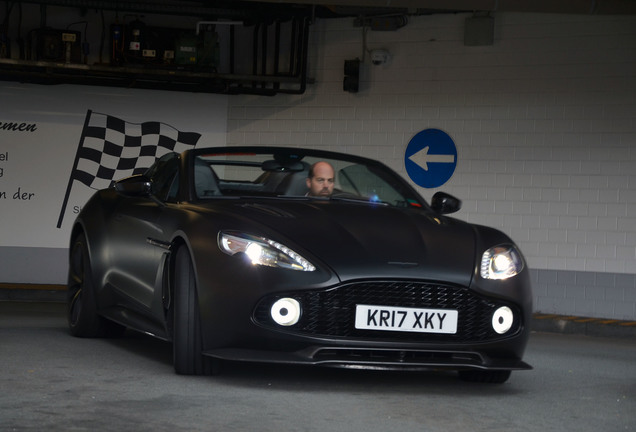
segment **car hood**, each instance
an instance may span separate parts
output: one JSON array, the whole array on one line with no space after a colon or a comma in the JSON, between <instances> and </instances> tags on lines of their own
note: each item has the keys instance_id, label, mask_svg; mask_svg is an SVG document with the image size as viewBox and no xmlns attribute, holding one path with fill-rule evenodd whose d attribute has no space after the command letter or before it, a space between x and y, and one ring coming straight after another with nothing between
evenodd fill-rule
<instances>
[{"instance_id":1,"label":"car hood","mask_svg":"<svg viewBox=\"0 0 636 432\"><path fill-rule=\"evenodd\" d=\"M248 231L250 226L263 229L263 234L282 242L311 260L315 257L334 271L341 280L364 278L399 278L439 280L469 286L476 265L475 232L472 225L415 208L400 208L364 203L346 203L334 201L308 200L267 202L259 201L226 203L234 221L246 226L243 230ZM235 229L240 227L228 225L226 229Z\"/></svg>"}]
</instances>

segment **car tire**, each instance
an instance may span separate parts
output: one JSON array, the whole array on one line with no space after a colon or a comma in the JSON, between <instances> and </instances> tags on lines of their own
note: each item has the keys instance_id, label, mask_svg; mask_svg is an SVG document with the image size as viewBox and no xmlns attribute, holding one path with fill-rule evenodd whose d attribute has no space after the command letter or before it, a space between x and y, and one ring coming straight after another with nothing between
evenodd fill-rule
<instances>
[{"instance_id":1,"label":"car tire","mask_svg":"<svg viewBox=\"0 0 636 432\"><path fill-rule=\"evenodd\" d=\"M507 370L484 371L478 370L464 370L459 372L459 376L461 380L469 382L486 383L501 384L507 381L511 375L511 371Z\"/></svg>"},{"instance_id":2,"label":"car tire","mask_svg":"<svg viewBox=\"0 0 636 432\"><path fill-rule=\"evenodd\" d=\"M92 277L92 269L85 235L81 233L74 238L71 247L67 287L67 319L70 332L73 336L90 338L95 337L117 337L122 335L126 328L121 325L103 318L97 314L97 305Z\"/></svg>"},{"instance_id":3,"label":"car tire","mask_svg":"<svg viewBox=\"0 0 636 432\"><path fill-rule=\"evenodd\" d=\"M186 375L213 375L218 373L219 361L202 355L202 335L195 274L189 252L186 247L181 247L176 251L175 266L174 291L173 330L173 356L175 373Z\"/></svg>"}]
</instances>

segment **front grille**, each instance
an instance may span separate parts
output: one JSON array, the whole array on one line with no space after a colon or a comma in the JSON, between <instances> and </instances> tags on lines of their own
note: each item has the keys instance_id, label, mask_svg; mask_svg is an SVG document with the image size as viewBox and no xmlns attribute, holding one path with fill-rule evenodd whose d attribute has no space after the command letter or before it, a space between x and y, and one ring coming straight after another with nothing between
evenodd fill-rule
<instances>
[{"instance_id":1,"label":"front grille","mask_svg":"<svg viewBox=\"0 0 636 432\"><path fill-rule=\"evenodd\" d=\"M516 305L478 295L467 288L445 284L407 281L367 281L347 284L328 289L286 293L266 297L260 301L254 312L254 320L262 326L296 334L337 338L352 338L372 340L427 342L441 341L448 342L480 342L496 340L517 333L520 327L520 314ZM457 310L459 315L457 333L453 334L442 334L365 330L355 329L355 312L357 304L401 307L446 309ZM302 305L302 315L298 323L291 327L281 327L271 319L270 310L273 303L281 297L293 297ZM511 330L504 335L497 334L492 328L492 313L501 306L508 306L514 311L515 319Z\"/></svg>"}]
</instances>

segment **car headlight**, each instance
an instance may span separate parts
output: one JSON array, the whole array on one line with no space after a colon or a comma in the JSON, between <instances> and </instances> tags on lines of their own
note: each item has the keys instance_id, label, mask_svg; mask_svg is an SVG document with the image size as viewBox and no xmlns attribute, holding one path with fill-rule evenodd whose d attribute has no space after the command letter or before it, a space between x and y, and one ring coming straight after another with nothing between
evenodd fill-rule
<instances>
[{"instance_id":1,"label":"car headlight","mask_svg":"<svg viewBox=\"0 0 636 432\"><path fill-rule=\"evenodd\" d=\"M503 280L514 276L521 272L523 268L523 261L521 255L515 247L510 245L502 245L488 249L482 256L480 273L482 278L486 279Z\"/></svg>"},{"instance_id":2,"label":"car headlight","mask_svg":"<svg viewBox=\"0 0 636 432\"><path fill-rule=\"evenodd\" d=\"M249 258L252 264L302 271L315 271L316 267L299 254L282 244L266 238L240 233L234 233L220 232L218 239L218 243L221 250L230 255L234 255L238 253L243 253Z\"/></svg>"}]
</instances>

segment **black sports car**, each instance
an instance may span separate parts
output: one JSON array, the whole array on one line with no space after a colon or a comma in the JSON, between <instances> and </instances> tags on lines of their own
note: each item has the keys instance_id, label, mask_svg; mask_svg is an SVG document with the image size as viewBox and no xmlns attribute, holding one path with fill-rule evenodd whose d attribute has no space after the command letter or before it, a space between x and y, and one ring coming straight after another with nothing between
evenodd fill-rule
<instances>
[{"instance_id":1,"label":"black sports car","mask_svg":"<svg viewBox=\"0 0 636 432\"><path fill-rule=\"evenodd\" d=\"M421 370L450 369L459 371L460 378L473 381L505 382L512 371L532 368L521 360L528 340L532 306L528 269L519 250L510 238L495 229L474 225L445 216L460 209L460 201L446 193L436 192L430 205L405 181L385 165L374 160L332 152L276 147L222 147L191 150L162 156L145 174L126 178L94 194L78 216L72 230L68 290L68 321L72 335L83 337L115 336L130 328L173 343L175 372L182 374L215 374L221 361L230 360L302 364L353 368Z\"/></svg>"}]
</instances>

